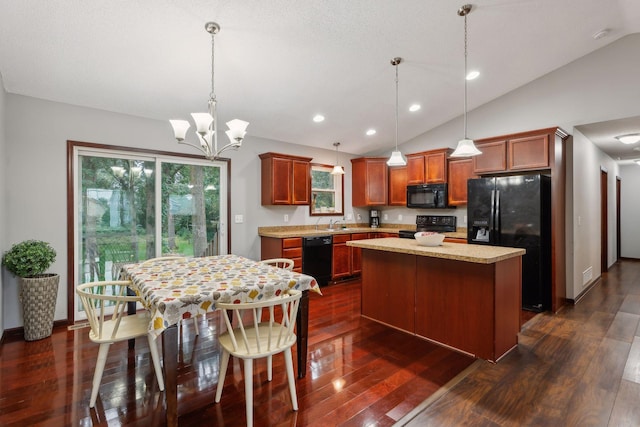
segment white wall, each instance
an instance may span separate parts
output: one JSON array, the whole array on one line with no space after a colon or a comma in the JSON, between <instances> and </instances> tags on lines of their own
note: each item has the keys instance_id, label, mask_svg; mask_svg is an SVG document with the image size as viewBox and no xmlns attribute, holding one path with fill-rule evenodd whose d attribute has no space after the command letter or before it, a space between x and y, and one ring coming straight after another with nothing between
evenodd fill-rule
<instances>
[{"instance_id":1,"label":"white wall","mask_svg":"<svg viewBox=\"0 0 640 427\"><path fill-rule=\"evenodd\" d=\"M622 231L621 242L621 257L640 259L640 227L639 223L640 205L640 192L638 188L638 183L640 183L640 166L635 164L630 165L625 165L620 167L621 188L621 227Z\"/></svg>"},{"instance_id":2,"label":"white wall","mask_svg":"<svg viewBox=\"0 0 640 427\"><path fill-rule=\"evenodd\" d=\"M0 74L0 258L8 247L7 242L6 231L7 227L6 214L7 198L6 200L7 176L6 136L5 103L6 93L3 82L2 76ZM4 315L3 305L4 283L7 283L4 279L5 269L1 267L0 272L0 337L4 331Z\"/></svg>"},{"instance_id":3,"label":"white wall","mask_svg":"<svg viewBox=\"0 0 640 427\"><path fill-rule=\"evenodd\" d=\"M36 238L50 242L59 254L51 270L61 275L55 319L66 319L67 307L67 265L66 152L67 140L71 140L178 152L195 153L194 149L176 144L169 123L53 102L11 94L6 94L6 126L6 156L1 156L7 167L2 169L11 180L0 187L6 190L6 202L0 210L8 224L5 241L0 241L0 249L5 250L12 244L30 238ZM283 214L289 214L289 224L315 223L316 219L308 216L308 207L261 207L260 202L260 165L258 154L269 151L312 156L314 162L333 164L335 160L335 151L330 141L325 149L305 147L252 137L249 133L240 151L228 153L231 160L231 213L244 215L243 224L231 224L231 252L255 259L259 258L258 226L283 224ZM15 278L9 275L3 290L4 328L14 328L22 325L17 296L17 283ZM351 205L350 156L341 153L340 158L347 172L345 180L345 212L352 212Z\"/></svg>"}]
</instances>

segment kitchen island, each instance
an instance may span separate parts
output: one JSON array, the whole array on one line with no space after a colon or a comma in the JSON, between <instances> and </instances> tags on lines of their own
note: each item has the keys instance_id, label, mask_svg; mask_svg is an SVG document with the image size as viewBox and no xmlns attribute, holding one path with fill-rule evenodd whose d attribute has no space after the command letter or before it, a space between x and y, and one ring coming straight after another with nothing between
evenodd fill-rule
<instances>
[{"instance_id":1,"label":"kitchen island","mask_svg":"<svg viewBox=\"0 0 640 427\"><path fill-rule=\"evenodd\" d=\"M443 242L442 246L432 247L419 246L414 239L385 238L351 241L347 245L362 249L362 315L390 326L489 361L495 362L517 345L517 335L520 329L521 289L521 257L525 253L524 249Z\"/></svg>"}]
</instances>

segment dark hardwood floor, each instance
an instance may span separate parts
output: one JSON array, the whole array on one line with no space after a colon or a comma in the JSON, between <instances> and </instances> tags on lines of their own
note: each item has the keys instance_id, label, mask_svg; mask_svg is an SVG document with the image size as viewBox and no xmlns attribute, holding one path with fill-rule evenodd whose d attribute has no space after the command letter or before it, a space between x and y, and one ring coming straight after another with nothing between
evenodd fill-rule
<instances>
[{"instance_id":1,"label":"dark hardwood floor","mask_svg":"<svg viewBox=\"0 0 640 427\"><path fill-rule=\"evenodd\" d=\"M555 316L547 313L535 316L524 325L518 348L496 364L476 360L393 330L360 317L360 283L352 282L323 288L324 296L311 295L310 341L307 377L296 382L300 411L291 411L281 356L274 360L274 381L267 383L264 362L257 363L254 380L255 425L260 426L337 426L394 425L423 426L603 426L640 425L640 262L636 261L624 261L613 266L577 305L568 307ZM108 359L96 408L90 411L88 403L97 347L88 340L86 328L75 330L57 328L51 338L29 343L18 339L6 341L0 349L0 426L164 426L164 394L158 390L150 365L146 339L137 340L135 351L128 350L126 344L115 344ZM192 323L183 328L181 362L178 367L180 426L240 426L245 424L242 367L236 360L229 368L221 403L212 403L218 376L218 348L215 337L218 321L215 315L200 323L201 336L194 337ZM457 375L458 382L446 384Z\"/></svg>"},{"instance_id":2,"label":"dark hardwood floor","mask_svg":"<svg viewBox=\"0 0 640 427\"><path fill-rule=\"evenodd\" d=\"M521 331L518 348L495 365L482 361L474 365L475 369L440 397L429 404L416 415L415 411L399 421L399 425L418 426L640 426L640 262L625 260L614 265L582 300L554 315L546 313L538 315L526 324Z\"/></svg>"},{"instance_id":3,"label":"dark hardwood floor","mask_svg":"<svg viewBox=\"0 0 640 427\"><path fill-rule=\"evenodd\" d=\"M311 294L309 324L309 354L306 378L296 381L300 411L292 412L281 355L274 358L274 377L272 382L266 381L266 362L258 361L254 368L254 421L256 426L335 426L392 425L475 361L471 358L375 323L360 316L360 282L350 282L323 288L324 296ZM50 338L28 343L20 339L7 339L0 349L0 426L161 426L165 424L164 393L159 391L151 368L147 339L137 339L135 350L128 350L126 343L114 344L109 354L95 410L89 410L88 403L98 346L88 341L88 329L56 328ZM219 350L215 336L220 321L214 312L206 321L200 321L200 335L195 338L193 324L188 322L183 325L178 379L180 426L245 426L244 384L241 365L236 359L230 362L220 405L213 402L218 376Z\"/></svg>"}]
</instances>

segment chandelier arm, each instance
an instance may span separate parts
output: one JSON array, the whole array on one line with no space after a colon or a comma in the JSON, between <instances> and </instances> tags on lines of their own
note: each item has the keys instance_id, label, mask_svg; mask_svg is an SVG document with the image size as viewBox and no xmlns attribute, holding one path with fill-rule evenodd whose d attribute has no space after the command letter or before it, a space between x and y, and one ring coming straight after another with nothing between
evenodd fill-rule
<instances>
[{"instance_id":1,"label":"chandelier arm","mask_svg":"<svg viewBox=\"0 0 640 427\"><path fill-rule=\"evenodd\" d=\"M197 145L186 140L178 140L176 141L180 144L188 145L197 149L207 156L209 156L210 155L208 151L209 150L205 150L202 145Z\"/></svg>"},{"instance_id":2,"label":"chandelier arm","mask_svg":"<svg viewBox=\"0 0 640 427\"><path fill-rule=\"evenodd\" d=\"M218 157L220 153L221 153L227 150L228 149L232 149L232 148L236 149L241 147L242 142L235 141L227 144L215 152L214 157Z\"/></svg>"}]
</instances>

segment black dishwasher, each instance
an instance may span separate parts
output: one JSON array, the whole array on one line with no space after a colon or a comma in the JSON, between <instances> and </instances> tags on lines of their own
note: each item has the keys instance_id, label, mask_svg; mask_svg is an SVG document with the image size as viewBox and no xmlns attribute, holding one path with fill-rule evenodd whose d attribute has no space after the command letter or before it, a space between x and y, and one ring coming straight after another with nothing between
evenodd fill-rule
<instances>
[{"instance_id":1,"label":"black dishwasher","mask_svg":"<svg viewBox=\"0 0 640 427\"><path fill-rule=\"evenodd\" d=\"M327 285L331 279L332 269L332 236L315 236L313 237L307 237L303 238L303 254L302 269L303 273L311 276L315 278L320 286Z\"/></svg>"}]
</instances>

